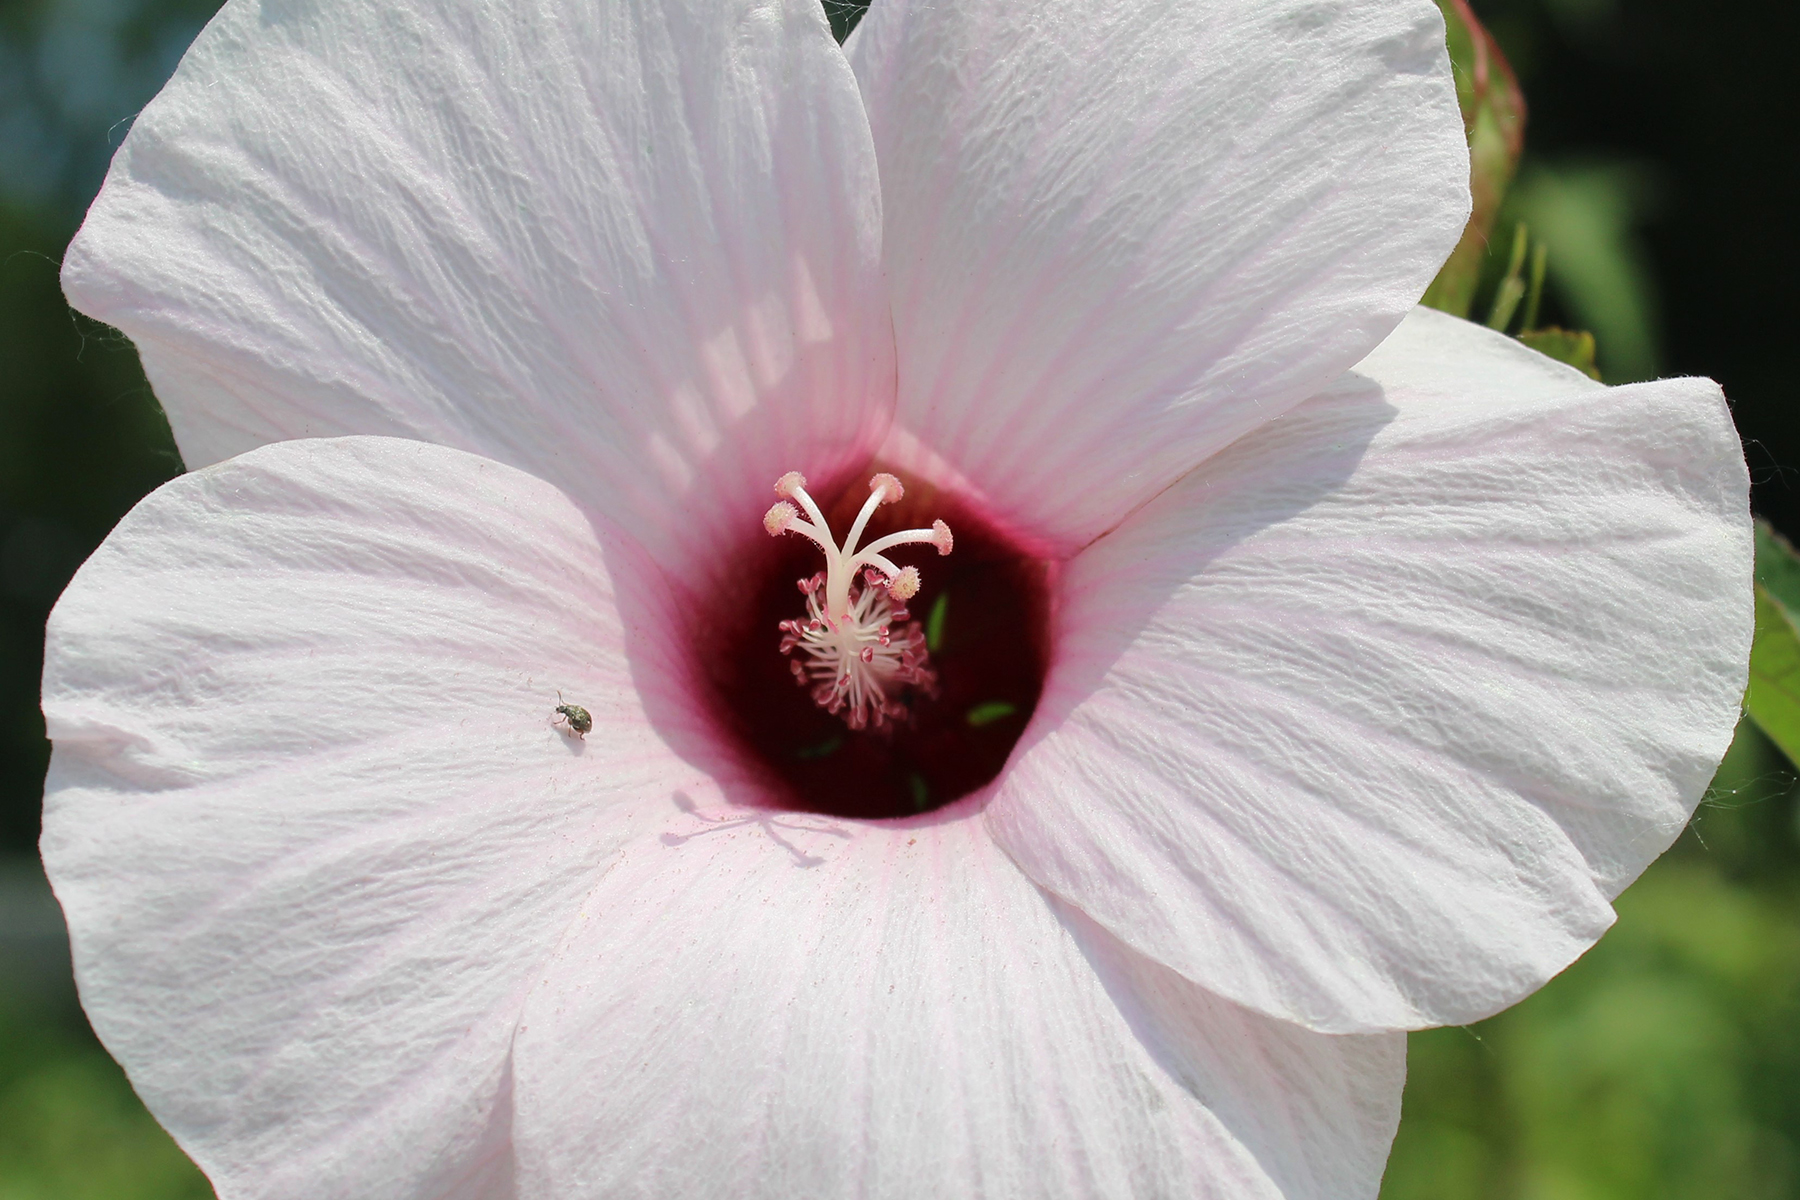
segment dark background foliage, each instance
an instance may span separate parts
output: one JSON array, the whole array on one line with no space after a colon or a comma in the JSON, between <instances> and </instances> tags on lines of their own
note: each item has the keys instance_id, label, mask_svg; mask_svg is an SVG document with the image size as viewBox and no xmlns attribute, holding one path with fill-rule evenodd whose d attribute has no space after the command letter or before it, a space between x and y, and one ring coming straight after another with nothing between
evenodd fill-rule
<instances>
[{"instance_id":1,"label":"dark background foliage","mask_svg":"<svg viewBox=\"0 0 1800 1200\"><path fill-rule=\"evenodd\" d=\"M34 863L40 795L48 751L36 702L44 620L68 576L137 498L182 468L129 343L66 309L57 286L56 265L132 116L155 91L214 7L210 0L0 0L0 1198L207 1196L206 1184L147 1116L84 1025L73 999L59 917ZM1594 952L1528 1002L1479 1026L1414 1035L1405 1119L1383 1194L1388 1198L1800 1197L1800 844L1789 764L1752 730L1741 736L1693 830L1620 901L1621 923ZM1800 142L1790 60L1800 40L1800 7L1783 0L1474 0L1516 67L1531 107L1526 159L1501 228L1520 218L1551 247L1549 317L1597 332L1602 370L1611 382L1685 372L1715 376L1732 399L1753 469L1756 507L1793 537L1800 529L1800 424L1793 419ZM855 7L826 0L841 28Z\"/></svg>"}]
</instances>

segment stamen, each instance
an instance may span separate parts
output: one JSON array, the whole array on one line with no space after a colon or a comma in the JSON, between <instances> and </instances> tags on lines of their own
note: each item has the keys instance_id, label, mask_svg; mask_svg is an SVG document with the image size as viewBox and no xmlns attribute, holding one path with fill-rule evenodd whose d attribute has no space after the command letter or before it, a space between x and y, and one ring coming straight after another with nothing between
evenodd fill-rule
<instances>
[{"instance_id":1,"label":"stamen","mask_svg":"<svg viewBox=\"0 0 1800 1200\"><path fill-rule=\"evenodd\" d=\"M954 547L948 524L938 519L929 530L913 530L887 535L857 553L855 548L876 508L904 497L904 486L891 474L879 473L870 480L870 493L840 549L821 510L806 490L802 474L790 471L777 481L775 491L784 499L765 513L764 526L769 534L800 533L819 545L826 559L826 571L796 582L806 601L806 618L780 622L782 654L805 653L790 664L797 683L811 686L813 700L832 714L841 714L853 730L907 714L894 694L909 684L932 695L936 686L923 631L911 623L904 602L917 594L922 580L916 567L899 568L880 552L897 545L929 543L946 555ZM803 520L790 500L798 503L811 520Z\"/></svg>"},{"instance_id":2,"label":"stamen","mask_svg":"<svg viewBox=\"0 0 1800 1200\"><path fill-rule=\"evenodd\" d=\"M871 494L856 518L844 543L846 552L855 547L862 535L869 519L879 505L898 501L904 496L904 488L896 477L887 473L877 473L870 481Z\"/></svg>"}]
</instances>

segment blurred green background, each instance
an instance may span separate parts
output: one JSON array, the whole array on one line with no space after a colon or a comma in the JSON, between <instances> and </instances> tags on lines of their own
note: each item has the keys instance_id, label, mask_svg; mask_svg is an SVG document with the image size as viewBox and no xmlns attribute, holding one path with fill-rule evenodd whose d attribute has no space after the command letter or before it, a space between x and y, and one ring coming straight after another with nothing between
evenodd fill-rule
<instances>
[{"instance_id":1,"label":"blurred green background","mask_svg":"<svg viewBox=\"0 0 1800 1200\"><path fill-rule=\"evenodd\" d=\"M36 700L44 619L68 576L134 501L181 467L129 343L67 310L57 286L57 262L133 115L153 94L214 7L208 0L0 0L0 1200L151 1200L210 1196L205 1181L149 1117L87 1028L75 999L59 915L34 855L46 747ZM1793 768L1753 727L1745 726L1692 828L1619 902L1620 923L1591 953L1530 1000L1481 1025L1414 1035L1403 1123L1383 1191L1386 1200L1593 1200L1800 1197L1800 821ZM1683 372L1718 377L1732 398L1753 468L1756 508L1791 537L1800 532L1800 423L1793 420L1800 146L1789 59L1800 42L1800 9L1787 0L1475 0L1473 7L1511 58L1531 107L1525 159L1498 228L1522 219L1550 251L1544 322L1592 330L1610 383ZM855 6L826 0L840 24Z\"/></svg>"}]
</instances>

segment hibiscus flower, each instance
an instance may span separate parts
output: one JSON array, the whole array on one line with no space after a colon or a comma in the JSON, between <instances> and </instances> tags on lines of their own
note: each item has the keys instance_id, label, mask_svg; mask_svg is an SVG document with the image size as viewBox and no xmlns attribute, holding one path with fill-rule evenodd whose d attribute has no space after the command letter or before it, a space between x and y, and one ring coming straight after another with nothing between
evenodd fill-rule
<instances>
[{"instance_id":1,"label":"hibiscus flower","mask_svg":"<svg viewBox=\"0 0 1800 1200\"><path fill-rule=\"evenodd\" d=\"M82 569L50 620L43 702L54 746L42 841L94 1028L223 1197L1373 1196L1398 1117L1406 1029L1485 1016L1525 995L1593 944L1620 890L1679 832L1732 735L1752 626L1746 470L1717 386L1691 378L1607 389L1492 332L1412 307L1464 224L1467 162L1437 11L1428 0L879 0L843 51L812 0L230 0L129 135L63 269L71 301L133 337L192 471L142 502ZM802 473L834 548L872 486L898 526L935 531L843 594L889 610L913 662L870 681L885 719L855 728L794 685L778 622L814 618L793 585L825 565L768 513Z\"/></svg>"}]
</instances>

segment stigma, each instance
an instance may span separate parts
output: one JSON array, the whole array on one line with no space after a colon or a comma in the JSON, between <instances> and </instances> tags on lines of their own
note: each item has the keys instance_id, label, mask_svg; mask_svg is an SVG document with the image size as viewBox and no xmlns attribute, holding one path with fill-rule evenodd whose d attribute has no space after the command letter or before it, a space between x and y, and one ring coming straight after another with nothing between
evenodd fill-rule
<instances>
[{"instance_id":1,"label":"stigma","mask_svg":"<svg viewBox=\"0 0 1800 1200\"><path fill-rule=\"evenodd\" d=\"M796 683L810 688L813 701L857 730L903 717L908 710L898 697L907 686L931 695L936 684L923 631L912 621L905 603L919 592L920 574L916 567L897 567L883 552L904 544L931 544L944 556L952 552L953 540L948 524L937 519L930 529L905 530L878 538L859 551L856 546L876 508L902 499L905 489L894 475L879 472L870 480L870 493L840 548L821 509L805 489L805 478L791 471L776 481L775 492L782 498L765 513L764 528L772 536L795 532L817 544L825 558L825 570L796 582L806 604L805 616L780 622L781 652L788 656Z\"/></svg>"}]
</instances>

